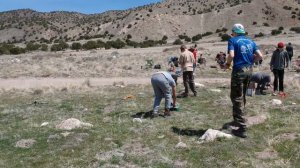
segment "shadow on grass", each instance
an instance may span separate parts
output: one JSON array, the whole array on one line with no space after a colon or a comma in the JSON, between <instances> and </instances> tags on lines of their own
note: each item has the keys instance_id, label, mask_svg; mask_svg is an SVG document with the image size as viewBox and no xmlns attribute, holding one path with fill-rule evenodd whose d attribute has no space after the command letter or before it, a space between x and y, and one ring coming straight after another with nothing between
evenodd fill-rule
<instances>
[{"instance_id":1,"label":"shadow on grass","mask_svg":"<svg viewBox=\"0 0 300 168\"><path fill-rule=\"evenodd\" d=\"M139 112L133 115L130 116L133 118L152 118L153 117L152 114L152 110L145 112Z\"/></svg>"},{"instance_id":2,"label":"shadow on grass","mask_svg":"<svg viewBox=\"0 0 300 168\"><path fill-rule=\"evenodd\" d=\"M177 134L179 135L190 136L196 136L200 137L207 131L203 129L197 130L186 128L188 129L183 129L175 127L172 127L172 131Z\"/></svg>"}]
</instances>

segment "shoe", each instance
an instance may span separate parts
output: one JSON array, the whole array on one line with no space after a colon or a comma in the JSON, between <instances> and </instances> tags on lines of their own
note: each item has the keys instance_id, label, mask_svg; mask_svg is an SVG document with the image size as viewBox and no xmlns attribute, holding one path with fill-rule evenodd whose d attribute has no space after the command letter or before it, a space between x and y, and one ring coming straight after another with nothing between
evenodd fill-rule
<instances>
[{"instance_id":1,"label":"shoe","mask_svg":"<svg viewBox=\"0 0 300 168\"><path fill-rule=\"evenodd\" d=\"M278 93L274 92L273 91L272 96L277 96L277 94Z\"/></svg>"},{"instance_id":2,"label":"shoe","mask_svg":"<svg viewBox=\"0 0 300 168\"><path fill-rule=\"evenodd\" d=\"M195 97L197 97L197 93L195 91L194 96Z\"/></svg>"},{"instance_id":3,"label":"shoe","mask_svg":"<svg viewBox=\"0 0 300 168\"><path fill-rule=\"evenodd\" d=\"M152 113L151 114L151 118L154 118L159 116L159 113L158 112L154 112Z\"/></svg>"},{"instance_id":4,"label":"shoe","mask_svg":"<svg viewBox=\"0 0 300 168\"><path fill-rule=\"evenodd\" d=\"M285 98L286 97L286 93L284 92L279 92L279 96L282 98Z\"/></svg>"},{"instance_id":5,"label":"shoe","mask_svg":"<svg viewBox=\"0 0 300 168\"><path fill-rule=\"evenodd\" d=\"M164 116L166 117L167 116L171 116L170 110L169 109L165 109Z\"/></svg>"},{"instance_id":6,"label":"shoe","mask_svg":"<svg viewBox=\"0 0 300 168\"><path fill-rule=\"evenodd\" d=\"M188 93L184 93L180 96L183 98L184 98L188 97Z\"/></svg>"},{"instance_id":7,"label":"shoe","mask_svg":"<svg viewBox=\"0 0 300 168\"><path fill-rule=\"evenodd\" d=\"M238 137L243 138L247 138L246 130L245 129L240 127L240 128L236 130L232 130L232 134Z\"/></svg>"}]
</instances>

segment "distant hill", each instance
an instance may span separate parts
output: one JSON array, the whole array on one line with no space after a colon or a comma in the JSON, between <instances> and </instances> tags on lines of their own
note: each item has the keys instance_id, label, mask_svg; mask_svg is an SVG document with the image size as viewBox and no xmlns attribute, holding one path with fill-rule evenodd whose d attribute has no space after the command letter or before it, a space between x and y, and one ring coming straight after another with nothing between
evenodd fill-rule
<instances>
[{"instance_id":1,"label":"distant hill","mask_svg":"<svg viewBox=\"0 0 300 168\"><path fill-rule=\"evenodd\" d=\"M146 39L160 40L164 35L170 40L175 40L180 35L186 35L190 37L209 32L216 33L229 31L234 23L242 23L247 29L252 34L261 32L268 33L274 28L283 27L285 31L289 31L289 27L300 26L300 0L190 0L186 1L182 0L166 0L161 2L121 11L108 11L104 13L89 15L73 12L63 12L65 11L45 13L34 11L29 9L25 9L3 12L0 13L0 42L10 42L21 43L30 41L39 42L51 43L60 39L67 41L76 41L84 39L101 38L105 40L114 39L130 39L136 41L142 41Z\"/></svg>"}]
</instances>

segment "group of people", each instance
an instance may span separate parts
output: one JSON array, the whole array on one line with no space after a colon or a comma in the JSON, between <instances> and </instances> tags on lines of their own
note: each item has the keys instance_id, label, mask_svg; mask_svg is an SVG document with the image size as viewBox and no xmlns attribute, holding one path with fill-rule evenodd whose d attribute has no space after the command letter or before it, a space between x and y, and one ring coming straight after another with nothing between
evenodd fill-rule
<instances>
[{"instance_id":1,"label":"group of people","mask_svg":"<svg viewBox=\"0 0 300 168\"><path fill-rule=\"evenodd\" d=\"M265 76L259 73L252 75L254 60L263 60L263 55L254 41L244 35L246 34L243 24L234 24L232 30L232 37L228 42L228 55L222 64L229 70L232 66L231 81L230 96L232 104L232 110L233 120L231 124L239 128L231 131L233 135L243 138L247 138L246 129L246 119L245 117L246 113L245 109L246 99L246 92L251 80L255 81L259 83L259 88L262 94L264 89L269 83L271 79L267 75ZM170 109L176 106L176 83L169 72L157 72L152 76L151 81L155 94L155 98L153 108L153 117L158 116L158 111L161 99L165 97L165 107L164 116L171 116ZM183 83L185 89L182 97L189 97L189 87L195 97L197 96L197 92L195 88L194 76L193 72L196 64L196 59L193 52L189 51L185 45L181 45L180 49L181 53L178 62L182 70ZM284 50L284 45L281 41L277 46L277 47L272 56L270 64L270 68L274 75L274 95L277 95L278 84L279 86L279 93L283 92L283 83L284 69L288 66L292 56L288 54L288 52ZM226 55L225 53L221 53L220 57Z\"/></svg>"}]
</instances>

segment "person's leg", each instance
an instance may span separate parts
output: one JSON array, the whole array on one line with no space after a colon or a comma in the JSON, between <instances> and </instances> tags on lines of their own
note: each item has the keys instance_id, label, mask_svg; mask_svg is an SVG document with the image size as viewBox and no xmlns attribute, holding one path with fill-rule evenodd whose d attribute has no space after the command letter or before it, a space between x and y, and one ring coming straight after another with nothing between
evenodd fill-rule
<instances>
[{"instance_id":1,"label":"person's leg","mask_svg":"<svg viewBox=\"0 0 300 168\"><path fill-rule=\"evenodd\" d=\"M284 91L284 86L283 88L284 80L284 70L280 70L278 71L279 83L279 91L282 92Z\"/></svg>"},{"instance_id":2,"label":"person's leg","mask_svg":"<svg viewBox=\"0 0 300 168\"><path fill-rule=\"evenodd\" d=\"M152 75L151 82L154 92L155 96L153 107L153 113L157 113L158 115L158 111L159 109L160 103L163 97L164 96L162 91L160 87L161 79L161 75L159 74L157 74L153 76Z\"/></svg>"},{"instance_id":3,"label":"person's leg","mask_svg":"<svg viewBox=\"0 0 300 168\"><path fill-rule=\"evenodd\" d=\"M190 72L192 71L188 72L188 78L189 86L191 90L194 94L194 96L197 96L197 92L195 88L194 76L192 72Z\"/></svg>"},{"instance_id":4,"label":"person's leg","mask_svg":"<svg viewBox=\"0 0 300 168\"><path fill-rule=\"evenodd\" d=\"M234 72L232 73L231 84L231 91L230 96L233 106L233 115L234 123L236 123L239 127L239 129L232 132L235 135L243 138L247 137L246 133L246 117L245 119L246 113L245 109L246 99L246 93L251 77L251 72L245 71L247 72L244 71L240 72Z\"/></svg>"},{"instance_id":5,"label":"person's leg","mask_svg":"<svg viewBox=\"0 0 300 168\"><path fill-rule=\"evenodd\" d=\"M274 86L273 90L275 94L276 91L278 91L278 70L277 69L273 69L274 79L273 86Z\"/></svg>"},{"instance_id":6,"label":"person's leg","mask_svg":"<svg viewBox=\"0 0 300 168\"><path fill-rule=\"evenodd\" d=\"M183 82L185 90L184 95L184 96L188 96L188 91L189 93L188 88L188 71L184 71L183 74Z\"/></svg>"}]
</instances>

